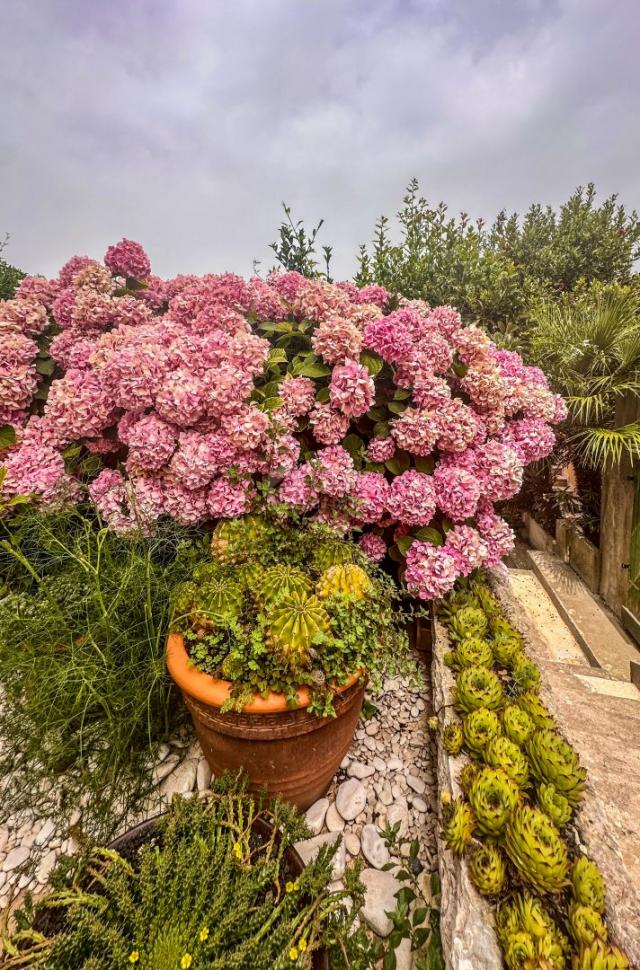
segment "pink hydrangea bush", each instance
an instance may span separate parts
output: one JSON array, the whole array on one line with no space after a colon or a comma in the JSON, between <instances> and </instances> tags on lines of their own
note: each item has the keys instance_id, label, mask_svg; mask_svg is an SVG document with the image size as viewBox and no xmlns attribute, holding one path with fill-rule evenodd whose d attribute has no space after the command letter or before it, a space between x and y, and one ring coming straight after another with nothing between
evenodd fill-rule
<instances>
[{"instance_id":1,"label":"pink hydrangea bush","mask_svg":"<svg viewBox=\"0 0 640 970\"><path fill-rule=\"evenodd\" d=\"M29 494L44 505L90 499L114 530L151 529L162 515L192 525L243 514L267 502L315 517L344 533L357 532L363 551L373 560L406 557L405 581L414 594L427 600L446 594L459 576L498 562L512 546L513 534L494 506L518 493L526 464L547 456L554 446L553 424L563 420L567 412L539 369L526 366L516 353L498 350L484 331L464 324L454 308L395 298L382 288L305 278L294 272L244 279L233 274L157 278L140 244L125 239L108 249L103 262L73 256L54 281L35 277L23 279L15 299L0 305L0 324L7 363L0 375L0 422L16 428L16 444L6 453L4 488L8 495ZM35 400L39 377L35 362L45 341L55 371L46 403ZM83 478L81 461L88 453L103 462L103 469Z\"/></svg>"}]
</instances>

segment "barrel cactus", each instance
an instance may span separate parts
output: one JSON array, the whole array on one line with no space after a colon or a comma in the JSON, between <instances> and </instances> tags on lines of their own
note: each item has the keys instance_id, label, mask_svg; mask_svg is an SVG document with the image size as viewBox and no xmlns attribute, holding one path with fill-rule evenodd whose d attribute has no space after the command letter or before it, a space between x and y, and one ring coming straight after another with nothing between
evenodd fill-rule
<instances>
[{"instance_id":1,"label":"barrel cactus","mask_svg":"<svg viewBox=\"0 0 640 970\"><path fill-rule=\"evenodd\" d=\"M574 900L569 909L569 926L573 937L577 944L590 944L599 939L606 942L607 938L607 932L600 914L592 908Z\"/></svg>"},{"instance_id":2,"label":"barrel cactus","mask_svg":"<svg viewBox=\"0 0 640 970\"><path fill-rule=\"evenodd\" d=\"M297 592L293 592L276 603L268 614L268 629L271 642L287 662L293 667L304 666L308 663L310 647L315 637L329 628L329 617L320 600L315 596Z\"/></svg>"},{"instance_id":3,"label":"barrel cactus","mask_svg":"<svg viewBox=\"0 0 640 970\"><path fill-rule=\"evenodd\" d=\"M257 561L248 561L237 566L234 571L234 576L243 588L253 592L257 590L261 579L264 573L264 567Z\"/></svg>"},{"instance_id":4,"label":"barrel cactus","mask_svg":"<svg viewBox=\"0 0 640 970\"><path fill-rule=\"evenodd\" d=\"M533 774L538 781L554 784L555 788L567 798L571 805L575 805L581 800L586 780L586 771L580 764L575 750L554 731L546 729L540 729L535 731L527 743L527 750Z\"/></svg>"},{"instance_id":5,"label":"barrel cactus","mask_svg":"<svg viewBox=\"0 0 640 970\"><path fill-rule=\"evenodd\" d=\"M572 960L571 970L630 970L631 965L625 954L619 948L607 944L601 940L597 940L589 945L581 945L578 953L573 955Z\"/></svg>"},{"instance_id":6,"label":"barrel cactus","mask_svg":"<svg viewBox=\"0 0 640 970\"><path fill-rule=\"evenodd\" d=\"M519 747L502 734L492 739L485 748L484 757L487 764L495 768L500 768L521 788L527 787L529 780L529 766L526 758Z\"/></svg>"},{"instance_id":7,"label":"barrel cactus","mask_svg":"<svg viewBox=\"0 0 640 970\"><path fill-rule=\"evenodd\" d=\"M567 824L571 817L572 812L572 808L568 800L562 793L558 792L553 784L549 784L541 783L538 787L538 802L540 807L552 820L556 826L561 827Z\"/></svg>"},{"instance_id":8,"label":"barrel cactus","mask_svg":"<svg viewBox=\"0 0 640 970\"><path fill-rule=\"evenodd\" d=\"M590 907L600 914L604 913L605 907L605 887L603 878L596 864L582 855L574 864L571 874L572 889L574 898L582 904Z\"/></svg>"},{"instance_id":9,"label":"barrel cactus","mask_svg":"<svg viewBox=\"0 0 640 970\"><path fill-rule=\"evenodd\" d=\"M460 857L472 839L474 827L474 817L469 804L461 799L451 800L451 796L444 793L442 800L442 837L449 850Z\"/></svg>"},{"instance_id":10,"label":"barrel cactus","mask_svg":"<svg viewBox=\"0 0 640 970\"><path fill-rule=\"evenodd\" d=\"M476 844L470 851L468 863L469 867L469 875L473 884L482 895L490 896L500 894L504 888L506 877L506 869L504 857L500 848L492 844Z\"/></svg>"},{"instance_id":11,"label":"barrel cactus","mask_svg":"<svg viewBox=\"0 0 640 970\"><path fill-rule=\"evenodd\" d=\"M504 701L504 696L501 682L496 674L485 667L476 666L463 669L458 676L455 688L455 701L459 710L465 713L483 707L494 710L500 707Z\"/></svg>"},{"instance_id":12,"label":"barrel cactus","mask_svg":"<svg viewBox=\"0 0 640 970\"><path fill-rule=\"evenodd\" d=\"M459 670L473 666L483 666L489 668L493 666L494 660L493 653L490 645L487 641L477 637L468 637L458 643L456 650L453 653L452 661L450 665L455 669Z\"/></svg>"},{"instance_id":13,"label":"barrel cactus","mask_svg":"<svg viewBox=\"0 0 640 970\"><path fill-rule=\"evenodd\" d=\"M185 618L193 630L201 635L211 632L222 623L238 616L242 609L244 600L242 586L223 575L208 581L203 587L193 582L181 585L174 602L174 614L176 618Z\"/></svg>"},{"instance_id":14,"label":"barrel cactus","mask_svg":"<svg viewBox=\"0 0 640 970\"><path fill-rule=\"evenodd\" d=\"M286 564L280 564L268 568L263 574L257 588L258 600L267 607L275 603L284 596L294 593L305 594L311 591L312 583L301 568Z\"/></svg>"},{"instance_id":15,"label":"barrel cactus","mask_svg":"<svg viewBox=\"0 0 640 970\"><path fill-rule=\"evenodd\" d=\"M518 695L514 700L516 705L527 713L537 728L542 728L549 729L554 727L555 722L548 709L540 699L538 695L535 691L527 691Z\"/></svg>"},{"instance_id":16,"label":"barrel cactus","mask_svg":"<svg viewBox=\"0 0 640 970\"><path fill-rule=\"evenodd\" d=\"M505 846L507 854L525 883L541 894L561 892L568 881L569 862L566 847L556 827L548 816L541 811L526 804L520 804L512 811L506 827Z\"/></svg>"},{"instance_id":17,"label":"barrel cactus","mask_svg":"<svg viewBox=\"0 0 640 970\"><path fill-rule=\"evenodd\" d=\"M509 704L504 707L501 713L504 734L512 741L522 747L531 736L535 728L533 721L527 712L514 704Z\"/></svg>"},{"instance_id":18,"label":"barrel cactus","mask_svg":"<svg viewBox=\"0 0 640 970\"><path fill-rule=\"evenodd\" d=\"M496 712L484 707L480 707L466 715L463 720L463 726L464 744L473 756L481 756L486 746L491 739L499 735L501 730L499 717Z\"/></svg>"},{"instance_id":19,"label":"barrel cactus","mask_svg":"<svg viewBox=\"0 0 640 970\"><path fill-rule=\"evenodd\" d=\"M317 594L322 600L336 594L351 595L358 599L364 598L371 591L371 581L364 570L359 566L351 564L330 566L320 577L316 589Z\"/></svg>"},{"instance_id":20,"label":"barrel cactus","mask_svg":"<svg viewBox=\"0 0 640 970\"><path fill-rule=\"evenodd\" d=\"M356 555L356 551L352 543L336 538L324 538L317 543L313 551L311 561L314 568L320 573L324 572L333 566L353 563Z\"/></svg>"},{"instance_id":21,"label":"barrel cactus","mask_svg":"<svg viewBox=\"0 0 640 970\"><path fill-rule=\"evenodd\" d=\"M449 635L451 639L458 641L471 637L476 637L483 638L488 628L488 620L483 610L474 606L466 606L456 612L449 624Z\"/></svg>"},{"instance_id":22,"label":"barrel cactus","mask_svg":"<svg viewBox=\"0 0 640 970\"><path fill-rule=\"evenodd\" d=\"M518 693L530 690L535 690L539 687L540 681L540 671L538 666L521 651L514 658L511 667L511 673L513 684L513 689Z\"/></svg>"},{"instance_id":23,"label":"barrel cactus","mask_svg":"<svg viewBox=\"0 0 640 970\"><path fill-rule=\"evenodd\" d=\"M487 767L480 770L471 785L468 796L476 821L476 832L490 840L495 841L503 835L506 825L519 800L520 795L518 787L502 770Z\"/></svg>"},{"instance_id":24,"label":"barrel cactus","mask_svg":"<svg viewBox=\"0 0 640 970\"><path fill-rule=\"evenodd\" d=\"M214 558L227 564L234 565L256 557L268 547L271 533L270 525L260 515L248 515L235 519L224 519L217 524L213 532L211 542L211 551Z\"/></svg>"},{"instance_id":25,"label":"barrel cactus","mask_svg":"<svg viewBox=\"0 0 640 970\"><path fill-rule=\"evenodd\" d=\"M481 769L475 762L467 762L460 771L458 777L458 781L463 792L468 795L472 783Z\"/></svg>"},{"instance_id":26,"label":"barrel cactus","mask_svg":"<svg viewBox=\"0 0 640 970\"><path fill-rule=\"evenodd\" d=\"M444 728L442 735L442 743L444 748L450 755L454 756L458 754L462 748L464 739L461 725L457 723L451 723Z\"/></svg>"}]
</instances>

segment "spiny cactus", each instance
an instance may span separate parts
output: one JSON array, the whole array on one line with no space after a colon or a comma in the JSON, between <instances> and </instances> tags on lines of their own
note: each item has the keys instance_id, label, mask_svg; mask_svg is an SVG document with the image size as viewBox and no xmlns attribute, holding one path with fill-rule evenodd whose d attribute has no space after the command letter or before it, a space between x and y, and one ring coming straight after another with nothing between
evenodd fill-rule
<instances>
[{"instance_id":1,"label":"spiny cactus","mask_svg":"<svg viewBox=\"0 0 640 970\"><path fill-rule=\"evenodd\" d=\"M443 821L442 832L442 837L449 850L460 857L472 838L474 826L474 817L469 804L461 799L451 800L449 793L443 793L442 802L442 817Z\"/></svg>"},{"instance_id":2,"label":"spiny cactus","mask_svg":"<svg viewBox=\"0 0 640 970\"><path fill-rule=\"evenodd\" d=\"M494 672L484 667L468 667L461 671L457 677L455 689L455 698L456 704L460 711L467 713L483 706L494 711L504 703L504 696L501 682Z\"/></svg>"},{"instance_id":3,"label":"spiny cactus","mask_svg":"<svg viewBox=\"0 0 640 970\"><path fill-rule=\"evenodd\" d=\"M479 772L471 784L468 797L476 820L476 831L490 840L495 840L501 837L512 813L519 800L520 794L517 786L502 770L486 767Z\"/></svg>"},{"instance_id":4,"label":"spiny cactus","mask_svg":"<svg viewBox=\"0 0 640 970\"><path fill-rule=\"evenodd\" d=\"M234 571L234 575L240 585L245 589L254 592L258 589L259 583L264 573L264 568L258 561L251 561L241 564L236 567Z\"/></svg>"},{"instance_id":5,"label":"spiny cactus","mask_svg":"<svg viewBox=\"0 0 640 970\"><path fill-rule=\"evenodd\" d=\"M449 635L452 640L459 641L472 637L476 637L483 638L488 628L488 621L486 616L482 609L472 606L467 606L458 610L451 620L448 629Z\"/></svg>"},{"instance_id":6,"label":"spiny cactus","mask_svg":"<svg viewBox=\"0 0 640 970\"><path fill-rule=\"evenodd\" d=\"M236 519L224 519L217 524L212 534L211 549L213 557L226 564L235 565L256 557L268 546L271 530L269 525L260 515L247 515Z\"/></svg>"},{"instance_id":7,"label":"spiny cactus","mask_svg":"<svg viewBox=\"0 0 640 970\"><path fill-rule=\"evenodd\" d=\"M181 585L174 602L174 614L176 618L187 617L192 628L202 633L210 632L226 620L237 617L241 612L244 600L241 586L223 575L218 578L209 580L203 587L193 582Z\"/></svg>"},{"instance_id":8,"label":"spiny cactus","mask_svg":"<svg viewBox=\"0 0 640 970\"><path fill-rule=\"evenodd\" d=\"M519 747L503 735L499 735L492 739L487 745L484 752L484 758L487 765L501 769L521 788L527 787L529 780L529 766L526 758Z\"/></svg>"},{"instance_id":9,"label":"spiny cactus","mask_svg":"<svg viewBox=\"0 0 640 970\"><path fill-rule=\"evenodd\" d=\"M478 891L483 895L497 895L503 891L506 877L506 869L504 857L501 850L496 846L488 843L474 845L470 851L468 862L470 879Z\"/></svg>"},{"instance_id":10,"label":"spiny cactus","mask_svg":"<svg viewBox=\"0 0 640 970\"><path fill-rule=\"evenodd\" d=\"M527 712L514 704L507 704L501 712L502 723L505 735L512 741L522 747L531 736L535 728L533 721Z\"/></svg>"},{"instance_id":11,"label":"spiny cactus","mask_svg":"<svg viewBox=\"0 0 640 970\"><path fill-rule=\"evenodd\" d=\"M493 738L499 735L501 730L499 717L495 712L484 707L480 707L466 715L463 720L463 731L465 747L474 755L481 756L488 742Z\"/></svg>"},{"instance_id":12,"label":"spiny cactus","mask_svg":"<svg viewBox=\"0 0 640 970\"><path fill-rule=\"evenodd\" d=\"M442 743L444 748L450 755L454 756L458 754L462 748L464 739L461 725L457 723L450 723L444 729L442 733Z\"/></svg>"},{"instance_id":13,"label":"spiny cactus","mask_svg":"<svg viewBox=\"0 0 640 970\"><path fill-rule=\"evenodd\" d=\"M600 914L605 912L605 887L603 878L596 864L582 855L574 863L571 874L572 889L574 898L582 904L590 907Z\"/></svg>"},{"instance_id":14,"label":"spiny cactus","mask_svg":"<svg viewBox=\"0 0 640 970\"><path fill-rule=\"evenodd\" d=\"M514 690L519 693L530 690L535 690L539 687L540 681L540 670L538 666L521 651L515 656L511 667L512 685Z\"/></svg>"},{"instance_id":15,"label":"spiny cactus","mask_svg":"<svg viewBox=\"0 0 640 970\"><path fill-rule=\"evenodd\" d=\"M371 581L364 570L356 565L347 564L330 566L320 577L316 587L317 594L322 600L336 594L350 595L360 599L366 597L371 590Z\"/></svg>"},{"instance_id":16,"label":"spiny cactus","mask_svg":"<svg viewBox=\"0 0 640 970\"><path fill-rule=\"evenodd\" d=\"M314 639L319 633L328 631L329 625L329 617L320 600L314 595L309 596L303 593L293 592L276 603L268 614L268 627L271 640L285 660L293 667L306 666L309 659L309 650Z\"/></svg>"},{"instance_id":17,"label":"spiny cactus","mask_svg":"<svg viewBox=\"0 0 640 970\"><path fill-rule=\"evenodd\" d=\"M353 544L340 539L324 538L317 543L312 554L312 566L320 573L324 572L332 566L337 565L341 565L353 563L355 558L356 553Z\"/></svg>"},{"instance_id":18,"label":"spiny cactus","mask_svg":"<svg viewBox=\"0 0 640 970\"><path fill-rule=\"evenodd\" d=\"M549 729L554 727L555 723L548 709L534 691L527 691L518 695L513 701L519 708L527 713L537 728Z\"/></svg>"},{"instance_id":19,"label":"spiny cactus","mask_svg":"<svg viewBox=\"0 0 640 970\"><path fill-rule=\"evenodd\" d=\"M467 762L460 771L458 777L458 781L463 792L468 795L472 783L481 769L475 762Z\"/></svg>"},{"instance_id":20,"label":"spiny cactus","mask_svg":"<svg viewBox=\"0 0 640 970\"><path fill-rule=\"evenodd\" d=\"M537 793L539 806L551 819L556 826L560 828L567 824L571 817L572 812L572 808L568 800L562 793L558 792L553 784L549 784L541 783L538 787Z\"/></svg>"},{"instance_id":21,"label":"spiny cactus","mask_svg":"<svg viewBox=\"0 0 640 970\"><path fill-rule=\"evenodd\" d=\"M288 564L280 564L268 568L263 574L258 586L257 592L259 601L267 607L275 603L284 596L294 593L305 594L311 591L312 583L302 569Z\"/></svg>"},{"instance_id":22,"label":"spiny cactus","mask_svg":"<svg viewBox=\"0 0 640 970\"><path fill-rule=\"evenodd\" d=\"M577 944L585 944L589 945L598 939L607 942L607 932L600 914L592 908L574 900L569 909L569 926L573 937Z\"/></svg>"},{"instance_id":23,"label":"spiny cactus","mask_svg":"<svg viewBox=\"0 0 640 970\"><path fill-rule=\"evenodd\" d=\"M541 811L524 804L514 807L506 827L505 844L506 852L524 882L540 893L558 893L567 885L569 864L566 846L550 818Z\"/></svg>"},{"instance_id":24,"label":"spiny cactus","mask_svg":"<svg viewBox=\"0 0 640 970\"><path fill-rule=\"evenodd\" d=\"M490 645L487 641L477 637L468 637L458 643L456 650L452 654L452 659L449 665L454 669L459 670L473 666L483 666L489 668L493 666L494 660L493 653Z\"/></svg>"},{"instance_id":25,"label":"spiny cactus","mask_svg":"<svg viewBox=\"0 0 640 970\"><path fill-rule=\"evenodd\" d=\"M601 940L597 940L589 945L582 945L577 954L573 954L571 970L630 970L631 965L625 954L617 947L609 946Z\"/></svg>"},{"instance_id":26,"label":"spiny cactus","mask_svg":"<svg viewBox=\"0 0 640 970\"><path fill-rule=\"evenodd\" d=\"M586 770L582 768L575 750L554 731L539 729L533 733L526 746L533 774L538 781L554 784L555 788L567 798L571 805L575 805L581 800L586 780Z\"/></svg>"}]
</instances>

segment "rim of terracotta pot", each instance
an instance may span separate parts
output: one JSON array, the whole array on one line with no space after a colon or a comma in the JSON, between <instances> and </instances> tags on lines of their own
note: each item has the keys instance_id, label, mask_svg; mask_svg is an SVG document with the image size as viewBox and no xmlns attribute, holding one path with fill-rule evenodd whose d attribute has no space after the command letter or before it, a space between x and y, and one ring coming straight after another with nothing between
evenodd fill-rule
<instances>
[{"instance_id":1,"label":"rim of terracotta pot","mask_svg":"<svg viewBox=\"0 0 640 970\"><path fill-rule=\"evenodd\" d=\"M183 637L180 633L172 632L168 635L166 654L167 667L172 678L183 691L203 703L219 709L231 696L232 683L226 680L216 678L199 670L190 664ZM286 694L271 691L266 697L254 693L252 700L243 706L241 713L258 714L270 714L290 711L308 707L311 701L311 695L307 687L303 686L297 689L297 699L295 704L288 704ZM349 677L346 683L336 688L335 692L339 694L345 692L359 680L363 672L359 671Z\"/></svg>"}]
</instances>

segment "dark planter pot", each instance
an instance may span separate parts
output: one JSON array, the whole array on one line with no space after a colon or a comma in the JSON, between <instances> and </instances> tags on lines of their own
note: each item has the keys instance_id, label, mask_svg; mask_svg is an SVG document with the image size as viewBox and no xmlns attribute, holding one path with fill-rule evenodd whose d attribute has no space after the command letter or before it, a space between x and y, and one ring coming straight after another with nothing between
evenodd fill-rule
<instances>
[{"instance_id":1,"label":"dark planter pot","mask_svg":"<svg viewBox=\"0 0 640 970\"><path fill-rule=\"evenodd\" d=\"M239 713L220 714L220 709L230 692L231 684L191 668L181 635L171 634L167 645L167 663L170 674L181 689L203 751L215 777L229 771L236 773L241 769L247 774L250 791L266 791L271 795L278 795L303 811L324 794L351 745L364 699L365 679L354 677L345 687L337 689L334 702L336 718L318 718L307 710L310 698L306 689L298 690L298 707L288 708L283 694L272 694L266 698L256 697Z\"/></svg>"},{"instance_id":2,"label":"dark planter pot","mask_svg":"<svg viewBox=\"0 0 640 970\"><path fill-rule=\"evenodd\" d=\"M158 822L163 816L158 815L136 825L111 842L109 848L117 852L134 866L139 848L156 837ZM65 927L62 912L55 910L45 910L38 914L35 927L38 931L50 935L61 931ZM301 875L305 865L296 850L290 846L284 850L284 878L293 880ZM252 827L255 834L266 842L271 836L272 828L266 820L257 817ZM313 954L313 970L329 970L329 957L327 951L323 949Z\"/></svg>"}]
</instances>

